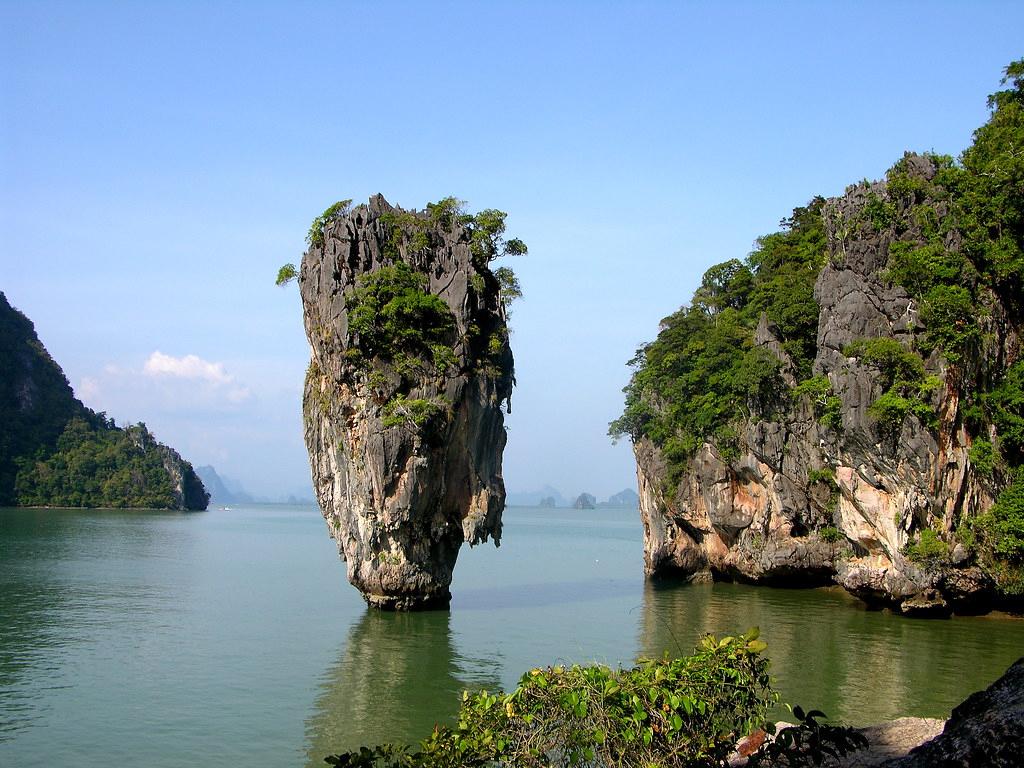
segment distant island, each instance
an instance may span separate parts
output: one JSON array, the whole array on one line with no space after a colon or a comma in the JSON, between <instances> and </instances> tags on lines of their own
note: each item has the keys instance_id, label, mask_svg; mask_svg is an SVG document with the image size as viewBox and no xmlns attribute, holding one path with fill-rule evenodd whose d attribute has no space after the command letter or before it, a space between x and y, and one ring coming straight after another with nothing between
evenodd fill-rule
<instances>
[{"instance_id":1,"label":"distant island","mask_svg":"<svg viewBox=\"0 0 1024 768\"><path fill-rule=\"evenodd\" d=\"M236 483L220 475L213 466L207 465L195 468L195 472L202 481L210 496L209 502L214 505L243 504L253 503L255 499Z\"/></svg>"},{"instance_id":2,"label":"distant island","mask_svg":"<svg viewBox=\"0 0 1024 768\"><path fill-rule=\"evenodd\" d=\"M538 489L522 491L511 490L507 492L506 501L507 506L543 506L562 507L571 506L572 501L564 496L558 489L550 485L545 485ZM553 504L544 504L544 500L552 500Z\"/></svg>"},{"instance_id":3,"label":"distant island","mask_svg":"<svg viewBox=\"0 0 1024 768\"><path fill-rule=\"evenodd\" d=\"M202 481L210 495L210 504L221 507L229 505L272 504L303 505L316 505L311 488L305 489L297 483L292 491L273 496L256 495L249 492L238 480L219 473L211 464L194 468L196 473Z\"/></svg>"},{"instance_id":4,"label":"distant island","mask_svg":"<svg viewBox=\"0 0 1024 768\"><path fill-rule=\"evenodd\" d=\"M573 507L576 509L594 509L596 506L596 498L591 494L584 492L579 495L574 502Z\"/></svg>"},{"instance_id":5,"label":"distant island","mask_svg":"<svg viewBox=\"0 0 1024 768\"><path fill-rule=\"evenodd\" d=\"M637 492L631 488L627 488L617 493L610 495L605 501L598 501L596 496L587 492L575 497L566 498L559 490L550 485L544 485L541 489L532 491L510 491L507 496L507 505L514 506L553 508L565 507L580 509L605 508L616 508L637 509L639 500ZM576 506L584 502L593 506Z\"/></svg>"},{"instance_id":6,"label":"distant island","mask_svg":"<svg viewBox=\"0 0 1024 768\"><path fill-rule=\"evenodd\" d=\"M204 510L210 497L190 464L171 448L156 441L143 423L119 428L112 419L83 405L76 397L60 366L53 360L37 336L32 321L12 306L0 291L0 360L4 364L0 381L0 423L4 424L0 439L0 506L29 506L147 508Z\"/></svg>"},{"instance_id":7,"label":"distant island","mask_svg":"<svg viewBox=\"0 0 1024 768\"><path fill-rule=\"evenodd\" d=\"M620 492L610 496L606 502L600 502L597 506L622 507L636 509L639 503L639 496L635 490L628 488Z\"/></svg>"}]
</instances>

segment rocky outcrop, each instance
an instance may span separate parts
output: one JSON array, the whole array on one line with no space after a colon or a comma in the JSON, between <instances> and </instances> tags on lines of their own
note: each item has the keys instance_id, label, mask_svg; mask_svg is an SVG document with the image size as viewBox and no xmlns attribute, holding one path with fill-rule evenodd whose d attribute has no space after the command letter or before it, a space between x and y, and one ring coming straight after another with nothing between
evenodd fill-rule
<instances>
[{"instance_id":1,"label":"rocky outcrop","mask_svg":"<svg viewBox=\"0 0 1024 768\"><path fill-rule=\"evenodd\" d=\"M161 458L164 469L170 481L173 503L172 508L186 510L204 510L208 507L210 496L201 479L192 467L191 463L187 461L175 450L167 446L157 443L153 448Z\"/></svg>"},{"instance_id":2,"label":"rocky outcrop","mask_svg":"<svg viewBox=\"0 0 1024 768\"><path fill-rule=\"evenodd\" d=\"M666 488L667 462L659 449L646 437L635 441L641 515L645 533L645 567L648 575L677 574L696 579L719 577L764 583L783 582L811 585L835 581L863 600L914 615L980 610L992 592L992 583L955 543L957 525L989 509L999 490L999 479L972 471L970 452L972 440L965 426L959 383L986 367L1001 369L1019 354L1020 340L996 298L991 316L981 319L983 343L954 370L937 351L923 361L925 371L937 384L923 397L936 418L931 424L909 414L898 429L885 431L868 409L885 390L878 369L850 354L851 343L872 338L894 339L910 350L925 331L915 301L885 274L891 242L925 240L919 230L873 225L868 207L886 198L885 183L861 183L823 206L829 257L813 288L820 309L813 374L824 378L839 403L837 422L823 423L818 405L811 397L795 397L774 414L753 413L738 428L738 450L725 455L711 442L699 447L676 485ZM786 385L796 384L795 370L771 324L763 315L753 341L777 356ZM952 553L932 561L912 560L906 553L924 531L935 531ZM931 158L910 156L904 161L910 177L928 180L937 172ZM950 232L945 246L956 250L956 233ZM942 201L933 202L940 218L944 213Z\"/></svg>"},{"instance_id":3,"label":"rocky outcrop","mask_svg":"<svg viewBox=\"0 0 1024 768\"><path fill-rule=\"evenodd\" d=\"M596 498L591 494L584 492L579 495L574 502L573 507L578 510L591 509L596 509Z\"/></svg>"},{"instance_id":4,"label":"rocky outcrop","mask_svg":"<svg viewBox=\"0 0 1024 768\"><path fill-rule=\"evenodd\" d=\"M841 755L822 754L820 763L813 763L810 759L794 761L783 758L773 762L762 755L759 765L763 768L789 768L794 765L819 764L823 768L879 768L898 758L904 757L914 748L920 746L941 733L945 720L930 718L906 717L853 730L867 741L863 746ZM750 764L748 757L759 749L766 742L770 744L772 739L764 730L759 729L738 743L736 751L729 758L729 768L742 768ZM775 732L779 733L785 729L796 727L793 723L775 722Z\"/></svg>"},{"instance_id":5,"label":"rocky outcrop","mask_svg":"<svg viewBox=\"0 0 1024 768\"><path fill-rule=\"evenodd\" d=\"M499 542L505 493L500 464L506 439L501 404L511 398L513 364L498 283L479 247L481 234L463 217L448 213L404 211L378 195L350 211L341 206L317 221L299 273L305 328L312 352L303 398L305 433L315 491L329 529L347 566L348 578L372 606L389 609L414 609L447 606L453 567L462 543ZM388 279L405 274L418 280L424 295L409 294L404 304L389 305ZM424 332L425 313L434 313L436 337L409 342L405 331ZM440 311L428 296L444 302Z\"/></svg>"},{"instance_id":6,"label":"rocky outcrop","mask_svg":"<svg viewBox=\"0 0 1024 768\"><path fill-rule=\"evenodd\" d=\"M1010 667L1007 673L986 690L974 694L954 709L941 734L911 751L910 755L886 764L890 768L974 768L981 765L990 768L1009 768L1019 766L1024 762L1024 657Z\"/></svg>"}]
</instances>

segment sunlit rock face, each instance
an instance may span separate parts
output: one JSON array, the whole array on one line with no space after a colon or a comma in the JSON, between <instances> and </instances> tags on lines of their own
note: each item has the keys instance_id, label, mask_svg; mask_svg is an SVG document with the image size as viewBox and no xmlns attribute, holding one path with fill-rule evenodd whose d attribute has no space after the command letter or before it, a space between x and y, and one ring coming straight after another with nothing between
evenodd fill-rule
<instances>
[{"instance_id":1,"label":"sunlit rock face","mask_svg":"<svg viewBox=\"0 0 1024 768\"><path fill-rule=\"evenodd\" d=\"M461 545L500 540L505 491L500 468L506 439L501 404L509 400L513 383L513 363L498 282L473 246L472 231L455 220L435 221L426 213L402 211L377 194L366 204L336 214L323 223L322 236L313 237L299 273L305 328L312 352L303 399L304 429L315 491L329 530L347 564L348 579L373 607L402 610L447 607L452 574ZM393 350L378 340L376 348L368 344L367 323L385 325L384 310L365 303L354 318L359 294L379 272L404 264L418 278L426 295L439 298L450 315L434 340L435 357L398 339ZM419 316L411 310L405 319L415 331Z\"/></svg>"},{"instance_id":2,"label":"sunlit rock face","mask_svg":"<svg viewBox=\"0 0 1024 768\"><path fill-rule=\"evenodd\" d=\"M929 426L910 414L896 434L882 434L868 408L884 391L876 370L844 352L857 339L891 337L911 350L924 331L917 306L904 289L885 277L889 246L898 236L891 228L865 226L865 206L884 191L884 183L851 187L844 196L827 201L823 210L828 241L828 261L817 278L814 294L820 309L813 374L826 377L841 402L839 427L823 426L808 398L797 398L772 416L753 413L738 429L738 455L724 456L713 443L704 443L689 462L678 484L666 488L666 458L647 438L635 442L641 514L645 532L645 567L648 575L677 575L693 579L728 578L759 583L817 584L838 583L865 601L909 614L984 611L992 594L992 582L956 548L942 565L912 563L905 549L923 529L949 534L993 505L1000 483L971 470L970 442L954 377L988 365L997 370L1019 353L1020 339L998 300L990 317L980 318L984 341L954 371L937 351L924 360L925 372L941 382L928 394L937 422ZM783 377L794 384L794 366L764 317L755 334L755 343L779 357ZM909 172L929 179L936 171L928 157L911 157ZM898 234L904 241L916 237L913 229Z\"/></svg>"}]
</instances>

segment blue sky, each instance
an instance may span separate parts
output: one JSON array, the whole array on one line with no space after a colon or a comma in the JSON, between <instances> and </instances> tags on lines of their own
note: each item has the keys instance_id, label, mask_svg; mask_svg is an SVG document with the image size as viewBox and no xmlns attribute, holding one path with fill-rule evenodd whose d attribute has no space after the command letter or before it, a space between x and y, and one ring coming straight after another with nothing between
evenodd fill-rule
<instances>
[{"instance_id":1,"label":"blue sky","mask_svg":"<svg viewBox=\"0 0 1024 768\"><path fill-rule=\"evenodd\" d=\"M634 348L655 336L659 320L686 302L708 265L748 254L754 240L816 194L839 195L847 184L881 175L907 148L959 154L987 115L985 102L1008 62L1024 56L1024 6L1019 3L568 3L92 3L0 2L0 289L28 316L86 404L124 421L142 421L196 464L211 464L257 493L275 497L307 487L308 470L299 417L302 377L308 358L297 291L272 285L278 265L300 260L310 220L334 200L383 193L391 202L413 208L448 195L508 212L509 233L527 241L531 254L514 262L526 295L512 315L518 382L505 457L505 480L512 491L552 484L570 496L586 489L601 498L635 483L631 450L606 438L607 423L618 415Z\"/></svg>"}]
</instances>

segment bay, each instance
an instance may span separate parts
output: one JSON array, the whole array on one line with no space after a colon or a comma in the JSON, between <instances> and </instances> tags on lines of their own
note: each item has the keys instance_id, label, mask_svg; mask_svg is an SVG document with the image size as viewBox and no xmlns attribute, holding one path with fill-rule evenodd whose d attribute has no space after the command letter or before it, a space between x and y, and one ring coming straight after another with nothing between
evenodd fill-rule
<instances>
[{"instance_id":1,"label":"bay","mask_svg":"<svg viewBox=\"0 0 1024 768\"><path fill-rule=\"evenodd\" d=\"M511 688L531 666L576 662L629 663L638 656L689 651L703 632L736 633L760 625L782 698L859 725L902 715L945 717L964 696L988 684L1024 651L1024 620L1001 616L916 621L868 610L839 590L786 590L729 585L651 585L642 578L642 535L636 510L557 510L513 507L506 511L502 547L464 548L456 569L451 612L388 614L368 611L346 575L317 509L311 507L256 505L202 513L129 511L0 510L0 765L181 765L321 766L325 755L365 743L415 740L456 711L462 688Z\"/></svg>"}]
</instances>

